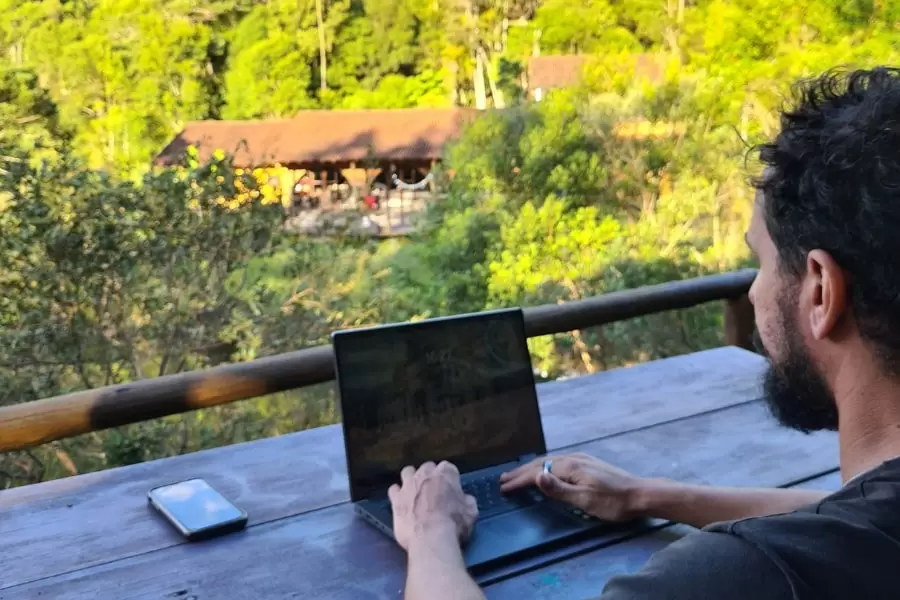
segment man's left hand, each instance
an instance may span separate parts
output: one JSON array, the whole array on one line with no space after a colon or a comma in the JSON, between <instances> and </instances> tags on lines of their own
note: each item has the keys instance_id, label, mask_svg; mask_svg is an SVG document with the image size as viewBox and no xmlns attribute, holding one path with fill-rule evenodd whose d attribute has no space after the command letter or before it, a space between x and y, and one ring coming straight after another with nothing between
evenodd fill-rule
<instances>
[{"instance_id":1,"label":"man's left hand","mask_svg":"<svg viewBox=\"0 0 900 600\"><path fill-rule=\"evenodd\" d=\"M395 484L387 491L392 505L395 540L407 551L417 537L436 532L453 531L460 544L469 537L478 515L476 500L462 491L459 472L453 464L445 461L436 466L433 462L424 463L417 469L409 465L401 471L401 485Z\"/></svg>"}]
</instances>

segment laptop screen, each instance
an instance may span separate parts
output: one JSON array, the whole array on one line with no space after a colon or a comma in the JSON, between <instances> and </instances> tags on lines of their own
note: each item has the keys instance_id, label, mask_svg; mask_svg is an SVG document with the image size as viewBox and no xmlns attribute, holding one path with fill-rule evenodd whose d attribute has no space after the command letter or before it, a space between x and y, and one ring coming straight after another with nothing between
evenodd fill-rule
<instances>
[{"instance_id":1,"label":"laptop screen","mask_svg":"<svg viewBox=\"0 0 900 600\"><path fill-rule=\"evenodd\" d=\"M382 491L399 480L399 471L405 466L449 459L462 473L512 461L528 454L546 452L521 309L514 309L430 320L407 324L335 333L333 337L336 359L352 500L357 500Z\"/></svg>"}]
</instances>

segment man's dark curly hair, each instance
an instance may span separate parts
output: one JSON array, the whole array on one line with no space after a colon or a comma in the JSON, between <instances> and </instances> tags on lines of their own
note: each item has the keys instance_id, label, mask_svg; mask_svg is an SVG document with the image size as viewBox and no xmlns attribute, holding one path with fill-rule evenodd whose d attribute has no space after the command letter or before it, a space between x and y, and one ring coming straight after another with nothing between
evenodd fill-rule
<instances>
[{"instance_id":1,"label":"man's dark curly hair","mask_svg":"<svg viewBox=\"0 0 900 600\"><path fill-rule=\"evenodd\" d=\"M773 142L757 148L765 172L755 183L762 193L766 226L779 254L781 270L794 279L804 272L807 253L814 249L827 250L848 275L850 304L861 335L872 345L892 375L900 375L900 69L881 67L870 70L833 70L813 80L802 82L797 88L797 105L781 114L781 131Z\"/></svg>"}]
</instances>

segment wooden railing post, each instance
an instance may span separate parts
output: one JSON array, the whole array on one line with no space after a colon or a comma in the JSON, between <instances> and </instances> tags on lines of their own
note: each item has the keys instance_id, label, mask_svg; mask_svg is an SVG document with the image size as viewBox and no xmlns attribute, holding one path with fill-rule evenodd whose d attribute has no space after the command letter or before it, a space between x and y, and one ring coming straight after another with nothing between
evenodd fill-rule
<instances>
[{"instance_id":1,"label":"wooden railing post","mask_svg":"<svg viewBox=\"0 0 900 600\"><path fill-rule=\"evenodd\" d=\"M725 299L724 324L724 335L726 345L731 345L754 351L753 337L755 325L755 319L753 307L746 293L737 297Z\"/></svg>"}]
</instances>

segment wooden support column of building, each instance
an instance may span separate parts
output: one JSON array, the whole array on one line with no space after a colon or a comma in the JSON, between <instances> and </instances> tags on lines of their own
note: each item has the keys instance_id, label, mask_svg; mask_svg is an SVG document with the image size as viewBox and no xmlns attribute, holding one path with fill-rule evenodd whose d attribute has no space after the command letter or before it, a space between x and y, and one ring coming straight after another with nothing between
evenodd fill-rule
<instances>
[{"instance_id":1,"label":"wooden support column of building","mask_svg":"<svg viewBox=\"0 0 900 600\"><path fill-rule=\"evenodd\" d=\"M287 210L291 209L293 205L293 199L294 187L298 180L298 172L288 167L284 167L279 174L279 179L281 187L281 201L284 209Z\"/></svg>"},{"instance_id":2,"label":"wooden support column of building","mask_svg":"<svg viewBox=\"0 0 900 600\"><path fill-rule=\"evenodd\" d=\"M369 193L370 187L370 180L366 169L359 168L355 162L351 162L347 168L340 169L340 173L351 188L357 192L358 198L362 199Z\"/></svg>"},{"instance_id":3,"label":"wooden support column of building","mask_svg":"<svg viewBox=\"0 0 900 600\"><path fill-rule=\"evenodd\" d=\"M389 183L387 195L386 194L385 212L387 227L387 233L390 235L393 231L393 226L391 216L391 192L394 191ZM389 166L392 181L394 175L400 176L397 172L397 166L392 162ZM401 207L402 205L402 197L401 199Z\"/></svg>"},{"instance_id":4,"label":"wooden support column of building","mask_svg":"<svg viewBox=\"0 0 900 600\"><path fill-rule=\"evenodd\" d=\"M331 197L328 182L328 171L324 169L320 170L321 192L319 208L321 209L326 201L330 204Z\"/></svg>"}]
</instances>

